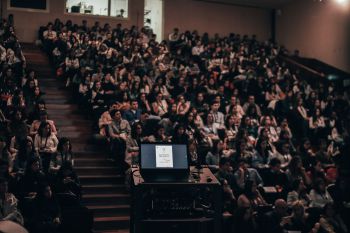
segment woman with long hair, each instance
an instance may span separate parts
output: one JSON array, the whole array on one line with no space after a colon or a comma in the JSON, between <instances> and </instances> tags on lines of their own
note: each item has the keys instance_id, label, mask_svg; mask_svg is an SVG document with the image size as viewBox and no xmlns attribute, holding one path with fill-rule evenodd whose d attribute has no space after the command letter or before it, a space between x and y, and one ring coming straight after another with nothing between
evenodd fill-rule
<instances>
[{"instance_id":1,"label":"woman with long hair","mask_svg":"<svg viewBox=\"0 0 350 233\"><path fill-rule=\"evenodd\" d=\"M51 132L51 127L49 123L48 122L44 122L40 124L39 128L38 133L35 137L34 142L36 152L39 154L42 161L42 167L45 174L49 173L48 172L49 167L51 159L55 155L57 151L58 141L56 135Z\"/></svg>"},{"instance_id":2,"label":"woman with long hair","mask_svg":"<svg viewBox=\"0 0 350 233\"><path fill-rule=\"evenodd\" d=\"M74 157L72 151L72 147L71 142L68 138L64 137L60 139L57 148L57 153L51 158L49 170L51 173L56 174L64 162L68 161L74 165Z\"/></svg>"}]
</instances>

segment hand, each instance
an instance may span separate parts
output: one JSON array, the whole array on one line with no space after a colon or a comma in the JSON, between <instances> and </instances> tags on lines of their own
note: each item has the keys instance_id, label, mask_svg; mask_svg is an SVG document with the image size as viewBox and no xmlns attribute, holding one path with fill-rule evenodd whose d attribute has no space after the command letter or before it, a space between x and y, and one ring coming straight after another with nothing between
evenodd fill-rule
<instances>
[{"instance_id":1,"label":"hand","mask_svg":"<svg viewBox=\"0 0 350 233\"><path fill-rule=\"evenodd\" d=\"M60 218L59 217L55 217L57 218L53 219L53 223L58 224L60 224Z\"/></svg>"}]
</instances>

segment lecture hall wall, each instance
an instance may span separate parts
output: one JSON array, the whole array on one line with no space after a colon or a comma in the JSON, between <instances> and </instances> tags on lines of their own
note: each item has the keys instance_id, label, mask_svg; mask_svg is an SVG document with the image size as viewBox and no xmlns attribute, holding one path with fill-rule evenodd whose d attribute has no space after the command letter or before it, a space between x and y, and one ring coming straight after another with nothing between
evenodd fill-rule
<instances>
[{"instance_id":1,"label":"lecture hall wall","mask_svg":"<svg viewBox=\"0 0 350 233\"><path fill-rule=\"evenodd\" d=\"M250 35L256 34L260 40L265 40L270 38L270 10L248 7L241 7L232 5L203 2L192 0L164 0L164 39L172 31L174 27L178 27L182 31L187 30L191 31L195 29L200 33L208 32L212 37L216 32L222 36L227 35L231 32ZM24 42L33 42L37 37L38 28L50 21L54 21L55 18L59 18L65 21L70 19L75 23L81 24L82 19L87 19L90 26L96 21L100 21L102 25L108 22L113 26L120 22L125 27L129 27L133 25L143 26L143 18L144 0L129 0L129 19L121 20L106 17L65 14L65 0L48 0L50 13L34 13L12 10L7 10L7 0L1 0L3 3L3 16L5 17L9 14L13 14L15 18L15 25L19 39Z\"/></svg>"},{"instance_id":2,"label":"lecture hall wall","mask_svg":"<svg viewBox=\"0 0 350 233\"><path fill-rule=\"evenodd\" d=\"M284 45L291 51L298 49L302 57L313 57L350 73L350 2L347 6L339 4L336 0L328 0L323 2L308 0L298 0L282 8L276 19L277 24L276 29L277 40L280 44Z\"/></svg>"}]
</instances>

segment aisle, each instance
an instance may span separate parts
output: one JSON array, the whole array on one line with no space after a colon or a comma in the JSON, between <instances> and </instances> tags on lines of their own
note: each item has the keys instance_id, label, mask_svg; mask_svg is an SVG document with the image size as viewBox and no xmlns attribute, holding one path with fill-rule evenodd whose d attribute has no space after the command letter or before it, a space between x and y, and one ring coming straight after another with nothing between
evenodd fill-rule
<instances>
[{"instance_id":1,"label":"aisle","mask_svg":"<svg viewBox=\"0 0 350 233\"><path fill-rule=\"evenodd\" d=\"M130 210L129 197L124 184L124 177L117 174L117 167L109 161L107 161L105 155L101 153L102 149L92 143L92 138L91 121L87 120L80 113L76 105L69 103L70 94L63 88L63 83L55 77L48 61L46 54L33 44L23 44L23 53L26 58L28 67L36 71L39 81L39 85L42 91L46 93L43 98L46 102L47 110L50 119L54 121L57 128L59 137L68 137L72 142L73 151L75 156L75 167L83 187L83 201L86 206L94 211L94 229L96 233L129 232L129 214Z\"/></svg>"}]
</instances>

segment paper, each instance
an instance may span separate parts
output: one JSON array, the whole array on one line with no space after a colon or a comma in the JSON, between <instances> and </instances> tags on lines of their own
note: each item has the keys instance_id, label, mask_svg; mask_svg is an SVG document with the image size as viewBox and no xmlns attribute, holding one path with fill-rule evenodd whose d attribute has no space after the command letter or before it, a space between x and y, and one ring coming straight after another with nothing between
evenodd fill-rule
<instances>
[{"instance_id":1,"label":"paper","mask_svg":"<svg viewBox=\"0 0 350 233\"><path fill-rule=\"evenodd\" d=\"M173 157L172 146L168 145L157 145L155 149L156 155L156 167L159 168L173 168Z\"/></svg>"}]
</instances>

